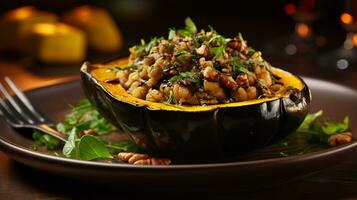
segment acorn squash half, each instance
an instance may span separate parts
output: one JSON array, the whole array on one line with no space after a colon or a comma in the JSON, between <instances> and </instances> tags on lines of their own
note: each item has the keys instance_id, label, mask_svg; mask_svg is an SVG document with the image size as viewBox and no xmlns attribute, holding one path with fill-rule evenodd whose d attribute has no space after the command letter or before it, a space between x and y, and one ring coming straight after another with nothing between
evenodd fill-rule
<instances>
[{"instance_id":1,"label":"acorn squash half","mask_svg":"<svg viewBox=\"0 0 357 200\"><path fill-rule=\"evenodd\" d=\"M308 113L311 95L308 87L302 79L290 73L273 67L273 73L280 77L285 86L293 86L299 90L287 96L276 96L272 98L265 98L241 102L203 106L182 106L151 102L136 98L127 93L119 84L107 83L103 80L114 78L116 74L107 69L116 66L127 66L127 58L99 64L84 63L81 68L81 77L85 94L103 116L132 137L136 142L154 154L180 159L193 160L210 160L219 159L229 155L236 155L242 152L266 145L285 137L290 133L296 130Z\"/></svg>"}]
</instances>

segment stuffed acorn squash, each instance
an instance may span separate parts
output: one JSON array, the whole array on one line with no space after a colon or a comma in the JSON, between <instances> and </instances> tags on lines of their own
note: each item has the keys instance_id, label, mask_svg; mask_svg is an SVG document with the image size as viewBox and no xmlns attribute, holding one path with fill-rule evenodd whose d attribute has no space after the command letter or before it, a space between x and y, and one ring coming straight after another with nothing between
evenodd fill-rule
<instances>
[{"instance_id":1,"label":"stuffed acorn squash","mask_svg":"<svg viewBox=\"0 0 357 200\"><path fill-rule=\"evenodd\" d=\"M130 57L99 64L84 63L81 69L81 75L86 95L102 115L127 133L139 144L151 152L161 155L184 159L204 160L223 157L259 147L280 139L292 132L299 126L309 111L310 97L310 91L302 79L288 72L273 67L261 57L261 53L247 46L246 42L240 34L234 38L226 38L220 35L210 27L210 31L198 31L191 19L186 19L186 28L177 30L171 29L168 39L160 38L154 38L148 44L143 41L141 45L137 45L130 49Z\"/></svg>"}]
</instances>

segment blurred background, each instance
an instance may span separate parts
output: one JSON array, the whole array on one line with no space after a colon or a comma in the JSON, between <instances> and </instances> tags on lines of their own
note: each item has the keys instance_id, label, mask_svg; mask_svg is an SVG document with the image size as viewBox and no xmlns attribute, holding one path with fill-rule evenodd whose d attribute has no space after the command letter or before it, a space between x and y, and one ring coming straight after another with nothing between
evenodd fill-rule
<instances>
[{"instance_id":1,"label":"blurred background","mask_svg":"<svg viewBox=\"0 0 357 200\"><path fill-rule=\"evenodd\" d=\"M23 89L27 89L68 80L79 78L79 67L83 61L100 62L115 57L123 57L128 55L128 48L133 45L138 44L142 38L147 40L155 36L167 36L169 27L184 27L184 19L189 16L193 19L199 29L208 29L208 25L212 26L221 34L228 37L235 37L239 31L254 49L262 51L263 55L272 65L286 69L300 75L318 78L340 83L352 87L357 87L357 22L357 0L277 0L255 1L221 1L186 0L176 1L154 0L104 0L100 1L60 0L30 0L24 1L0 0L0 75L12 77Z\"/></svg>"}]
</instances>

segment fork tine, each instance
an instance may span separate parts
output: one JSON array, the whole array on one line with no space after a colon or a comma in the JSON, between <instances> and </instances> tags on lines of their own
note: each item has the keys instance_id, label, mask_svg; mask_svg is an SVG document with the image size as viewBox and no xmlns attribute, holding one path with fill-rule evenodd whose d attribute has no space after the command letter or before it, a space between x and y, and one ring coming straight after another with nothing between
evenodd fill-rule
<instances>
[{"instance_id":1,"label":"fork tine","mask_svg":"<svg viewBox=\"0 0 357 200\"><path fill-rule=\"evenodd\" d=\"M44 122L46 121L45 118L40 115L35 109L32 105L28 98L25 95L15 84L9 77L6 77L4 78L7 83L17 96L19 99L25 106L34 116L38 118L39 121Z\"/></svg>"},{"instance_id":2,"label":"fork tine","mask_svg":"<svg viewBox=\"0 0 357 200\"><path fill-rule=\"evenodd\" d=\"M0 99L0 115L8 122L12 125L14 126L19 125L24 123L18 119L18 118L13 115L13 111L12 113L10 109L4 102L3 99Z\"/></svg>"},{"instance_id":3,"label":"fork tine","mask_svg":"<svg viewBox=\"0 0 357 200\"><path fill-rule=\"evenodd\" d=\"M31 124L35 123L34 122L19 106L14 99L7 91L1 83L0 84L0 90L4 95L7 99L9 103L9 105L11 105L17 112L21 117Z\"/></svg>"}]
</instances>

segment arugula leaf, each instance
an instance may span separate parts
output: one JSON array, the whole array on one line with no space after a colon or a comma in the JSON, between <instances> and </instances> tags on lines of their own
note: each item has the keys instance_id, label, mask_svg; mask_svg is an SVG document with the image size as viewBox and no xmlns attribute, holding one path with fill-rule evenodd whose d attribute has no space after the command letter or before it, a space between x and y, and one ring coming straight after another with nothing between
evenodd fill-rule
<instances>
[{"instance_id":1,"label":"arugula leaf","mask_svg":"<svg viewBox=\"0 0 357 200\"><path fill-rule=\"evenodd\" d=\"M62 153L67 157L72 158L76 158L78 152L76 142L77 144L78 140L76 130L77 129L73 128L70 133L68 137L67 141L64 146L63 149Z\"/></svg>"},{"instance_id":2,"label":"arugula leaf","mask_svg":"<svg viewBox=\"0 0 357 200\"><path fill-rule=\"evenodd\" d=\"M97 137L89 135L83 135L78 143L79 157L82 160L90 160L105 159L109 159L113 158L105 144L100 140Z\"/></svg>"},{"instance_id":3,"label":"arugula leaf","mask_svg":"<svg viewBox=\"0 0 357 200\"><path fill-rule=\"evenodd\" d=\"M56 138L52 136L41 132L36 130L35 129L32 136L35 141L35 145L41 145L45 146L48 150L54 150L59 148L63 145L61 141Z\"/></svg>"}]
</instances>

